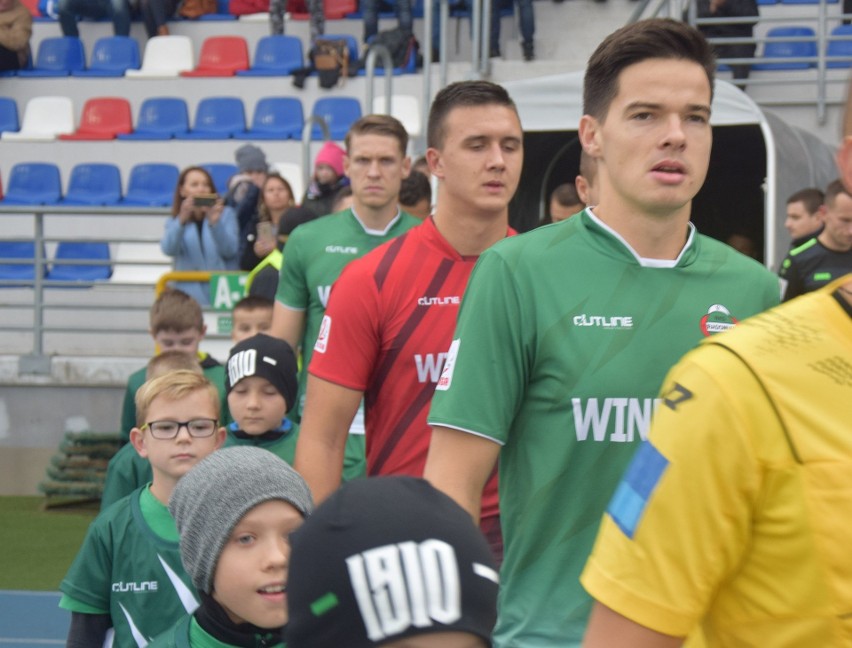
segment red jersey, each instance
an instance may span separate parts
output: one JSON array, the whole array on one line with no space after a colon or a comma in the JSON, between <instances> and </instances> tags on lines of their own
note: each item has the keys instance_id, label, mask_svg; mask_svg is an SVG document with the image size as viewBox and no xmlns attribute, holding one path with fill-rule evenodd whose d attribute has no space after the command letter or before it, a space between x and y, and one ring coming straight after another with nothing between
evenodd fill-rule
<instances>
[{"instance_id":1,"label":"red jersey","mask_svg":"<svg viewBox=\"0 0 852 648\"><path fill-rule=\"evenodd\" d=\"M478 257L462 257L439 233L430 217L421 224L347 265L332 288L325 316L309 368L311 374L338 385L364 392L367 470L369 475L402 474L422 478L431 434L427 419L431 399L451 343L464 290ZM495 470L483 493L482 518L498 515L497 479Z\"/></svg>"}]
</instances>

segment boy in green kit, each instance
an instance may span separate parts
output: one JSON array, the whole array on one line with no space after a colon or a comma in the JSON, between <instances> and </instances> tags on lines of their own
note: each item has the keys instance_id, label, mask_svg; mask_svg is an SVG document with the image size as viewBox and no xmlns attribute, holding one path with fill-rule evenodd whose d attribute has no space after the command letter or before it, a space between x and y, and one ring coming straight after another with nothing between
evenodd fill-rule
<instances>
[{"instance_id":1,"label":"boy in green kit","mask_svg":"<svg viewBox=\"0 0 852 648\"><path fill-rule=\"evenodd\" d=\"M71 648L113 645L124 647L143 646L185 614L198 606L197 596L180 560L177 529L166 505L177 482L199 461L222 445L226 430L219 426L220 407L217 389L203 375L184 370L171 372L145 383L137 392L135 402L138 419L130 434L130 440L137 452L151 463L153 480L104 510L91 525L83 544L60 587L63 595L59 605L72 614L67 644Z\"/></svg>"}]
</instances>

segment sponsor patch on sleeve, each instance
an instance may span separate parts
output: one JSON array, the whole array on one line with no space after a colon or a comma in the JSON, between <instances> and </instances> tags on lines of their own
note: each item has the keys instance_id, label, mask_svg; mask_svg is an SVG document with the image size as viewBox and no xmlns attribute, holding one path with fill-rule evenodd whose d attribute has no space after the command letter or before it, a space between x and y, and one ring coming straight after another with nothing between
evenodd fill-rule
<instances>
[{"instance_id":1,"label":"sponsor patch on sleeve","mask_svg":"<svg viewBox=\"0 0 852 648\"><path fill-rule=\"evenodd\" d=\"M629 466L608 507L607 512L616 524L626 536L632 539L641 520L650 497L670 462L647 440L640 447Z\"/></svg>"},{"instance_id":2,"label":"sponsor patch on sleeve","mask_svg":"<svg viewBox=\"0 0 852 648\"><path fill-rule=\"evenodd\" d=\"M332 321L331 317L328 315L324 315L320 327L317 339L315 344L314 351L318 353L325 353L328 343Z\"/></svg>"},{"instance_id":3,"label":"sponsor patch on sleeve","mask_svg":"<svg viewBox=\"0 0 852 648\"><path fill-rule=\"evenodd\" d=\"M445 391L449 389L451 385L454 369L460 343L460 339L454 339L447 353L445 363L440 377L436 386L436 391Z\"/></svg>"}]
</instances>

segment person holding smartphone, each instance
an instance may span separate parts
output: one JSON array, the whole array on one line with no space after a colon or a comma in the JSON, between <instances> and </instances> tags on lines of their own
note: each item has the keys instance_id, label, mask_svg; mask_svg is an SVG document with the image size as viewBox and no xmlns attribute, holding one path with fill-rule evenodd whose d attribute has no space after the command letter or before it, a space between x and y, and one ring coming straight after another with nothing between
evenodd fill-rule
<instances>
[{"instance_id":1,"label":"person holding smartphone","mask_svg":"<svg viewBox=\"0 0 852 648\"><path fill-rule=\"evenodd\" d=\"M179 271L216 270L238 270L239 235L234 208L224 206L224 200L215 193L214 183L208 172L201 167L193 166L185 169L180 174L176 188L172 208L172 216L166 222L165 231L160 243L163 253L174 258L174 269ZM189 294L203 306L210 304L208 282L176 282L176 286Z\"/></svg>"}]
</instances>

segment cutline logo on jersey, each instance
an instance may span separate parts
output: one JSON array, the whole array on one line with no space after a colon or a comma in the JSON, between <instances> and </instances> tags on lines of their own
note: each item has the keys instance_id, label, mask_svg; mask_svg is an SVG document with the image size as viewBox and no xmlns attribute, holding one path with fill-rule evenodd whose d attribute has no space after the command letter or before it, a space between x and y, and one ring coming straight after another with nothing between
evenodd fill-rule
<instances>
[{"instance_id":1,"label":"cutline logo on jersey","mask_svg":"<svg viewBox=\"0 0 852 648\"><path fill-rule=\"evenodd\" d=\"M322 320L314 349L314 352L324 354L327 349L328 340L332 323L332 318L325 314Z\"/></svg>"},{"instance_id":2,"label":"cutline logo on jersey","mask_svg":"<svg viewBox=\"0 0 852 648\"><path fill-rule=\"evenodd\" d=\"M425 628L437 623L449 625L461 618L461 593L459 567L454 548L443 540L428 539L421 542L410 541L373 548L345 559L352 587L369 639L375 642L402 633L412 627Z\"/></svg>"},{"instance_id":3,"label":"cutline logo on jersey","mask_svg":"<svg viewBox=\"0 0 852 648\"><path fill-rule=\"evenodd\" d=\"M127 582L119 581L120 582L113 583L111 587L112 592L130 592L137 593L158 592L158 581Z\"/></svg>"},{"instance_id":4,"label":"cutline logo on jersey","mask_svg":"<svg viewBox=\"0 0 852 648\"><path fill-rule=\"evenodd\" d=\"M454 369L460 343L460 339L454 339L445 357L444 366L436 386L435 390L445 391L449 389L451 385Z\"/></svg>"},{"instance_id":5,"label":"cutline logo on jersey","mask_svg":"<svg viewBox=\"0 0 852 648\"><path fill-rule=\"evenodd\" d=\"M417 304L420 306L434 306L459 305L462 299L458 296L447 296L443 297L431 296L423 296L418 299Z\"/></svg>"},{"instance_id":6,"label":"cutline logo on jersey","mask_svg":"<svg viewBox=\"0 0 852 648\"><path fill-rule=\"evenodd\" d=\"M706 314L700 319L700 329L705 338L715 334L723 332L732 328L738 323L738 320L732 316L729 310L724 305L718 304L713 304L708 310Z\"/></svg>"},{"instance_id":7,"label":"cutline logo on jersey","mask_svg":"<svg viewBox=\"0 0 852 648\"><path fill-rule=\"evenodd\" d=\"M326 253L337 254L341 254L358 255L358 248L353 246L329 245L324 249Z\"/></svg>"},{"instance_id":8,"label":"cutline logo on jersey","mask_svg":"<svg viewBox=\"0 0 852 648\"><path fill-rule=\"evenodd\" d=\"M578 327L593 327L614 330L625 330L633 328L633 320L632 316L622 316L624 315L613 316L591 315L584 313L573 317L573 324Z\"/></svg>"}]
</instances>

